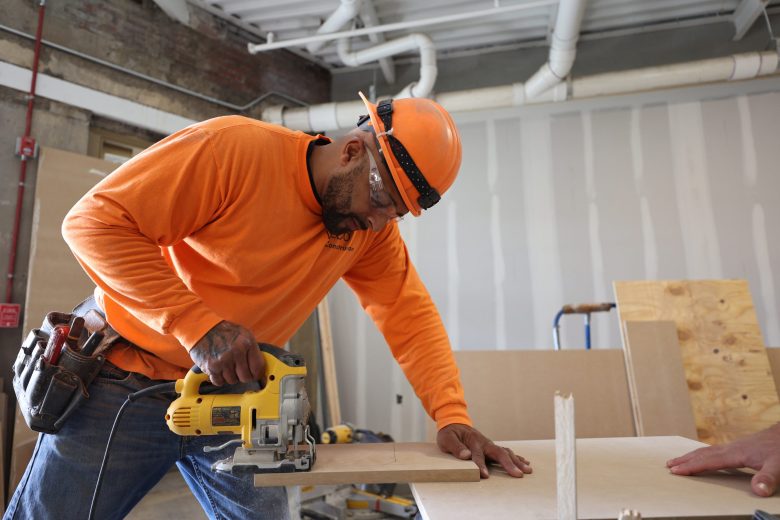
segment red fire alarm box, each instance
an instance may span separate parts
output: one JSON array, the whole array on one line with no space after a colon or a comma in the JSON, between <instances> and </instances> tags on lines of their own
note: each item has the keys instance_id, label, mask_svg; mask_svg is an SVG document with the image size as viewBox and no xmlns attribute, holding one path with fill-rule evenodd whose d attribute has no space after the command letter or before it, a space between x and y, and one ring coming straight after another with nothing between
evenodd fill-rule
<instances>
[{"instance_id":1,"label":"red fire alarm box","mask_svg":"<svg viewBox=\"0 0 780 520\"><path fill-rule=\"evenodd\" d=\"M21 312L21 308L20 304L6 303L0 303L0 328L15 328L19 326L19 321Z\"/></svg>"}]
</instances>

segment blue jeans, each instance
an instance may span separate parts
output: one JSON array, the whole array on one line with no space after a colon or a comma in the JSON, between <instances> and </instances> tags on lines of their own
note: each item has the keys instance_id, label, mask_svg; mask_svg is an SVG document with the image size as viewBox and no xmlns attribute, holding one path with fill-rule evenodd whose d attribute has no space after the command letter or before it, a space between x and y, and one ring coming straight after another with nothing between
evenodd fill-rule
<instances>
[{"instance_id":1,"label":"blue jeans","mask_svg":"<svg viewBox=\"0 0 780 520\"><path fill-rule=\"evenodd\" d=\"M252 474L237 475L212 472L212 463L229 455L235 446L218 452L204 453L202 448L207 445L215 446L238 437L225 435L196 437L180 437L169 430L164 419L167 408L175 394L169 393L142 398L128 405L119 425L112 444L95 513L97 520L124 518L141 499L175 463L209 519L289 519L286 488L254 488ZM162 382L151 380L139 374L129 373L107 363L89 388L90 396L70 418L56 435L41 434L25 473L10 502L3 518L45 520L87 518L100 465L114 418L128 394ZM245 387L240 384L225 388L226 392L241 392Z\"/></svg>"}]
</instances>

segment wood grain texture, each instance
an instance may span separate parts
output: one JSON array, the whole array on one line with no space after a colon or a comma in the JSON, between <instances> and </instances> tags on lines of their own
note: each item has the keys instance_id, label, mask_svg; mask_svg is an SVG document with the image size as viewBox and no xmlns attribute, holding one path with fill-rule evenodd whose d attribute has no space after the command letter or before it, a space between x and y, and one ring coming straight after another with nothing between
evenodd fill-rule
<instances>
[{"instance_id":1,"label":"wood grain texture","mask_svg":"<svg viewBox=\"0 0 780 520\"><path fill-rule=\"evenodd\" d=\"M588 350L554 350L458 351L454 353L460 372L469 411L476 427L493 440L527 440L550 439L555 438L553 396L557 390L576 395L575 424L578 438L635 436L622 349ZM427 427L427 440L434 440L436 432L435 424L429 420Z\"/></svg>"},{"instance_id":2,"label":"wood grain texture","mask_svg":"<svg viewBox=\"0 0 780 520\"><path fill-rule=\"evenodd\" d=\"M638 510L644 518L715 518L732 517L749 518L756 508L774 514L780 513L780 497L758 498L750 492L750 475L746 473L716 473L705 476L684 477L671 474L665 466L665 461L702 446L700 442L680 437L629 437L625 438L577 439L577 463L578 519L615 519L623 508ZM497 468L491 468L491 478L473 483L416 483L411 486L417 504L425 520L471 520L477 518L495 520L529 520L558 518L556 503L555 442L551 440L534 441L507 441L499 443L528 458L532 462L533 472L520 479L510 477Z\"/></svg>"},{"instance_id":3,"label":"wood grain texture","mask_svg":"<svg viewBox=\"0 0 780 520\"><path fill-rule=\"evenodd\" d=\"M697 432L690 400L675 323L671 321L627 321L622 323L624 328L626 369L632 398L632 404L637 435L646 436L679 435L686 438L697 439Z\"/></svg>"},{"instance_id":4,"label":"wood grain texture","mask_svg":"<svg viewBox=\"0 0 780 520\"><path fill-rule=\"evenodd\" d=\"M362 483L457 482L480 481L479 470L473 462L460 460L441 452L434 443L368 443L360 444L316 445L316 463L310 472L256 474L255 479L255 486L324 485Z\"/></svg>"},{"instance_id":5,"label":"wood grain texture","mask_svg":"<svg viewBox=\"0 0 780 520\"><path fill-rule=\"evenodd\" d=\"M649 321L670 320L676 323L684 368L699 439L708 443L723 443L770 426L780 420L780 404L747 282L743 280L703 280L699 281L649 281L615 282L614 287L621 321Z\"/></svg>"}]
</instances>

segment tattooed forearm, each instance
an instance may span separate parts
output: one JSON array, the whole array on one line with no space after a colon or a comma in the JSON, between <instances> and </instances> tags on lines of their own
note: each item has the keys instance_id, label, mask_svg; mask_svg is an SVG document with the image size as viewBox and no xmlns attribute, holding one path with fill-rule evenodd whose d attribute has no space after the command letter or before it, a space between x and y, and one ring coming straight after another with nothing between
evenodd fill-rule
<instances>
[{"instance_id":1,"label":"tattooed forearm","mask_svg":"<svg viewBox=\"0 0 780 520\"><path fill-rule=\"evenodd\" d=\"M258 348L256 338L251 331L238 324L226 321L222 321L216 325L203 336L190 351L190 356L194 362L204 373L208 374L212 382L216 385L226 383L233 384L239 381L247 382L259 378L263 373L263 360Z\"/></svg>"},{"instance_id":2,"label":"tattooed forearm","mask_svg":"<svg viewBox=\"0 0 780 520\"><path fill-rule=\"evenodd\" d=\"M240 335L240 328L233 324L225 321L222 321L212 328L196 345L191 352L191 356L198 366L202 366L207 364L212 360L217 359L226 352L230 351L231 347Z\"/></svg>"}]
</instances>

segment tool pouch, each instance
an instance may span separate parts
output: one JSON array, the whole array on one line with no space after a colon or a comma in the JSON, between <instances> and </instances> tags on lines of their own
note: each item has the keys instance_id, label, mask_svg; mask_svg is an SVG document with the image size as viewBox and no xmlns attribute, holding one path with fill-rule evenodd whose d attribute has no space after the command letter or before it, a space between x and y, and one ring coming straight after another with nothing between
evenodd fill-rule
<instances>
[{"instance_id":1,"label":"tool pouch","mask_svg":"<svg viewBox=\"0 0 780 520\"><path fill-rule=\"evenodd\" d=\"M90 310L84 315L85 327L78 342L81 347L91 333L97 331L104 333L103 340L90 356L83 355L75 349L64 347L54 365L44 355L48 339L57 324L67 324L74 315L60 312L50 312L46 317L41 327L32 330L23 342L13 366L13 385L18 404L28 426L34 431L52 434L58 432L66 420L89 395L88 390L90 384L100 371L105 361L105 352L119 336L110 328L103 317L96 310Z\"/></svg>"}]
</instances>

